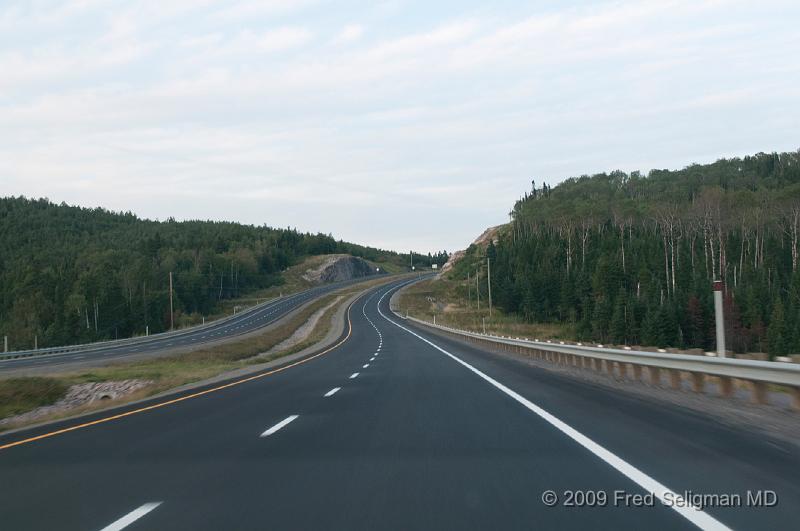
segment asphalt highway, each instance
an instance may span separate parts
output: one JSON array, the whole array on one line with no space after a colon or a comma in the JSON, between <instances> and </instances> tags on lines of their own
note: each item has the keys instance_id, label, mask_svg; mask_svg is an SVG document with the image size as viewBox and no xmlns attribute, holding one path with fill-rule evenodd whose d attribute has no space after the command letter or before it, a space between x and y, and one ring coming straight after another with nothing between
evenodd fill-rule
<instances>
[{"instance_id":1,"label":"asphalt highway","mask_svg":"<svg viewBox=\"0 0 800 531\"><path fill-rule=\"evenodd\" d=\"M419 329L388 311L388 299L397 284L372 289L350 307L351 328L336 348L292 365L189 394L0 437L0 529L42 529L194 529L436 529L796 529L800 492L800 454L795 448L730 428L704 416L528 366ZM720 495L754 495L759 490L773 491L778 502L769 507L724 507ZM678 504L689 495L696 507L669 507L657 497L651 507L646 495L651 491ZM760 503L774 501L770 493Z\"/></svg>"},{"instance_id":2,"label":"asphalt highway","mask_svg":"<svg viewBox=\"0 0 800 531\"><path fill-rule=\"evenodd\" d=\"M305 303L340 288L374 277L365 278L323 285L267 302L261 304L230 317L177 332L157 334L147 337L87 345L85 349L61 353L0 360L0 375L4 372L23 372L27 369L62 369L71 365L90 363L94 361L114 361L134 356L140 358L222 341L253 332L276 321Z\"/></svg>"}]
</instances>

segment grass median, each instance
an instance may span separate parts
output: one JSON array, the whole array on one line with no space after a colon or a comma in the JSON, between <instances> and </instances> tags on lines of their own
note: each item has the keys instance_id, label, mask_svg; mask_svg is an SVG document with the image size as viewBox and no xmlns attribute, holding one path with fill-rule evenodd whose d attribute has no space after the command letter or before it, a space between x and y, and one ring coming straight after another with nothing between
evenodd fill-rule
<instances>
[{"instance_id":1,"label":"grass median","mask_svg":"<svg viewBox=\"0 0 800 531\"><path fill-rule=\"evenodd\" d=\"M456 281L445 278L434 278L413 284L401 290L397 303L398 311L421 320L432 321L435 315L437 324L479 332L485 331L489 333L516 337L543 338L562 340L570 340L575 336L574 326L570 324L552 323L530 323L515 315L510 315L494 307L490 317L485 295L481 294L480 308L476 299L474 284L467 286L466 281Z\"/></svg>"}]
</instances>

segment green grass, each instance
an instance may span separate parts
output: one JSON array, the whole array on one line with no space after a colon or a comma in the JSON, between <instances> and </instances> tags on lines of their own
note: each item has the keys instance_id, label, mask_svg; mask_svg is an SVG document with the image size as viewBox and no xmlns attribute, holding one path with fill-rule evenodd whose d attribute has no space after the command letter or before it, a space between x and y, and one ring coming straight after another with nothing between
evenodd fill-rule
<instances>
[{"instance_id":1,"label":"green grass","mask_svg":"<svg viewBox=\"0 0 800 531\"><path fill-rule=\"evenodd\" d=\"M407 311L410 316L429 321L436 315L436 323L482 333L484 320L486 324L486 332L496 334L517 337L569 340L574 338L573 326L557 323L530 323L513 314L509 315L494 307L490 317L486 302L482 296L480 309L478 310L473 290L471 302L465 281L452 280L445 277L418 282L402 291L398 302L399 309L403 314Z\"/></svg>"},{"instance_id":2,"label":"green grass","mask_svg":"<svg viewBox=\"0 0 800 531\"><path fill-rule=\"evenodd\" d=\"M54 403L66 394L68 386L64 381L55 378L37 377L22 377L0 380L0 418L19 414L36 408Z\"/></svg>"}]
</instances>

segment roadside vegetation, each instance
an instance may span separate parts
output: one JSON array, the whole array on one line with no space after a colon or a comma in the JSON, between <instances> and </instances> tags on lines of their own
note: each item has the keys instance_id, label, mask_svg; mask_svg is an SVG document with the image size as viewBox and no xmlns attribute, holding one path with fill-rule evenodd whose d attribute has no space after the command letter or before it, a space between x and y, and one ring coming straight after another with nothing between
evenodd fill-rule
<instances>
[{"instance_id":1,"label":"roadside vegetation","mask_svg":"<svg viewBox=\"0 0 800 531\"><path fill-rule=\"evenodd\" d=\"M133 214L55 204L46 199L0 198L0 336L8 336L10 350L83 343L162 332L170 328L170 276L172 281L175 326L180 328L232 310L230 301L297 289L282 273L307 258L319 255L348 254L368 260L391 272L403 270L411 259L407 255L336 240L331 235L302 233L295 230L209 221L142 220ZM432 260L446 261L446 256L415 255L415 263L429 266Z\"/></svg>"},{"instance_id":2,"label":"roadside vegetation","mask_svg":"<svg viewBox=\"0 0 800 531\"><path fill-rule=\"evenodd\" d=\"M530 323L519 315L509 314L495 307L489 315L487 300L482 297L479 309L474 283L453 280L446 277L441 277L416 283L401 291L398 300L399 312L430 322L435 318L438 324L479 332L533 338L572 339L574 335L574 327L561 323Z\"/></svg>"},{"instance_id":3,"label":"roadside vegetation","mask_svg":"<svg viewBox=\"0 0 800 531\"><path fill-rule=\"evenodd\" d=\"M36 408L54 403L66 394L68 386L64 381L58 378L40 377L23 377L0 380L0 418L16 415Z\"/></svg>"},{"instance_id":4,"label":"roadside vegetation","mask_svg":"<svg viewBox=\"0 0 800 531\"><path fill-rule=\"evenodd\" d=\"M692 165L679 171L653 170L647 175L617 171L569 179L554 187L532 183L531 190L512 207L511 220L486 247L471 247L449 275L451 281L462 282L477 275L485 301L488 257L491 261L492 290L495 306L527 323L565 323L579 341L712 350L715 344L712 281L724 280L727 346L736 352L767 352L773 356L800 352L800 151L720 160L712 164Z\"/></svg>"}]
</instances>

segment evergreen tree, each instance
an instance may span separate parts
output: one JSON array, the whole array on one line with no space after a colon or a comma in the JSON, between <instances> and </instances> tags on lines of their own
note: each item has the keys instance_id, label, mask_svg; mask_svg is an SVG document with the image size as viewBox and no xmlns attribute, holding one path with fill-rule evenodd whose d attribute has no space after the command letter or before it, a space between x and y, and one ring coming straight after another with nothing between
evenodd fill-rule
<instances>
[{"instance_id":1,"label":"evergreen tree","mask_svg":"<svg viewBox=\"0 0 800 531\"><path fill-rule=\"evenodd\" d=\"M773 357L787 354L787 341L786 324L784 318L784 311L781 299L777 297L774 304L767 335L768 339L768 352Z\"/></svg>"},{"instance_id":2,"label":"evergreen tree","mask_svg":"<svg viewBox=\"0 0 800 531\"><path fill-rule=\"evenodd\" d=\"M625 293L623 289L617 296L614 311L612 315L610 326L610 340L615 343L621 344L626 343L626 334L628 327L628 322L626 317Z\"/></svg>"}]
</instances>

